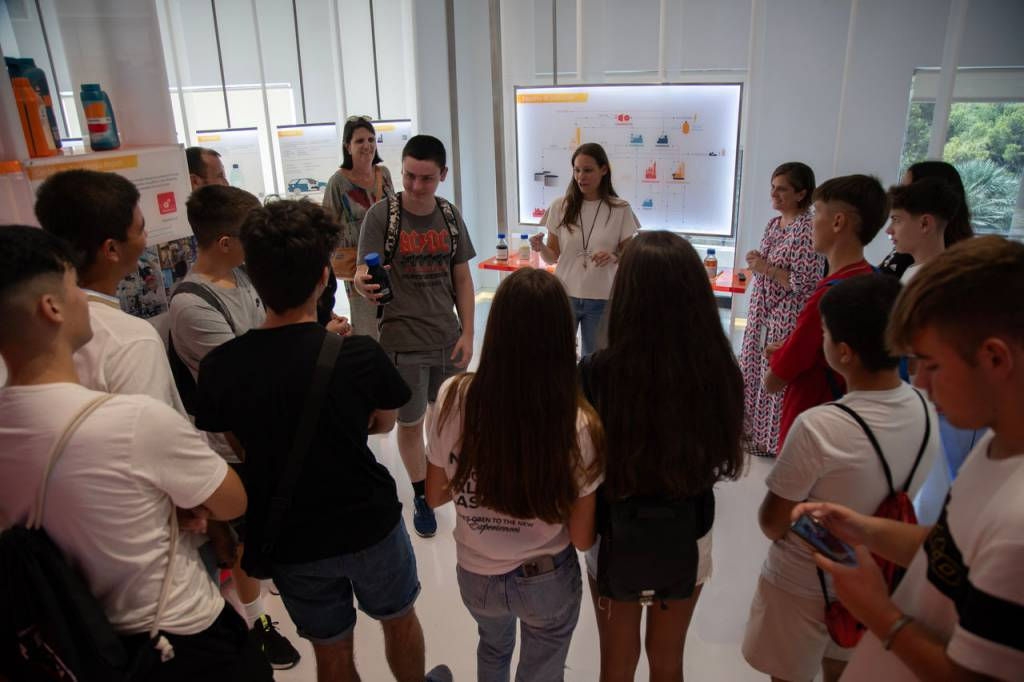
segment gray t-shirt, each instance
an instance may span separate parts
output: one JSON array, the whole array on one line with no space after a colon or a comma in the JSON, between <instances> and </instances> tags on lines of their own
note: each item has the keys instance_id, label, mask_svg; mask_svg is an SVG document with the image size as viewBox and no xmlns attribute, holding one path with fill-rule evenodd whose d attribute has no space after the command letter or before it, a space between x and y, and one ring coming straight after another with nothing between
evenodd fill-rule
<instances>
[{"instance_id":1,"label":"gray t-shirt","mask_svg":"<svg viewBox=\"0 0 1024 682\"><path fill-rule=\"evenodd\" d=\"M265 320L266 314L264 307L251 281L243 270L237 268L233 270L236 281L236 288L227 288L214 285L190 271L183 280L202 284L212 291L229 314L235 327L234 332L222 314L203 299L193 294L183 293L172 298L169 312L171 336L177 353L197 380L200 361L213 349L253 328L260 327ZM218 433L206 433L207 440L211 448L232 464L240 461L224 436Z\"/></svg>"},{"instance_id":2,"label":"gray t-shirt","mask_svg":"<svg viewBox=\"0 0 1024 682\"><path fill-rule=\"evenodd\" d=\"M380 344L389 352L429 351L447 348L456 342L461 332L460 324L454 308L455 290L453 279L450 235L441 210L438 206L430 216L419 216L402 209L400 235L390 273L394 299L385 306L381 325ZM379 252L383 258L388 219L387 201L379 201L366 213L360 235L357 263L364 264L366 253ZM452 205L459 231L454 264L467 263L475 254L468 231L459 211Z\"/></svg>"},{"instance_id":3,"label":"gray t-shirt","mask_svg":"<svg viewBox=\"0 0 1024 682\"><path fill-rule=\"evenodd\" d=\"M178 355L197 379L199 362L212 350L229 340L263 324L266 314L262 303L250 280L243 270L237 268L233 271L236 279L236 288L229 288L213 285L203 277L189 271L184 280L204 285L213 292L230 315L235 328L234 332L223 315L199 296L183 293L173 297L170 307L170 330Z\"/></svg>"}]
</instances>

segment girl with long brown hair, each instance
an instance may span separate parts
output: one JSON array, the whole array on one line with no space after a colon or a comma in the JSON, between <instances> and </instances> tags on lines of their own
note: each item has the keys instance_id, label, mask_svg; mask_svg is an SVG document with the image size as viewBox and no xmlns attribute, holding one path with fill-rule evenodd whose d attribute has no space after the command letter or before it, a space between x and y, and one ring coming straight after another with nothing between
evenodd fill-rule
<instances>
[{"instance_id":1,"label":"girl with long brown hair","mask_svg":"<svg viewBox=\"0 0 1024 682\"><path fill-rule=\"evenodd\" d=\"M555 274L564 282L572 303L575 323L581 328L582 351L585 356L597 349L598 329L603 315L622 248L638 230L638 223L629 204L618 197L612 185L610 164L605 150L597 143L586 143L579 146L572 155L573 178L564 197L556 199L546 212L544 222L547 229L546 244L542 233L531 237L531 246L548 263L557 263Z\"/></svg>"},{"instance_id":2,"label":"girl with long brown hair","mask_svg":"<svg viewBox=\"0 0 1024 682\"><path fill-rule=\"evenodd\" d=\"M438 395L439 412L428 428L427 501L433 508L453 500L456 511L457 578L464 603L479 625L480 639L477 654L479 679L508 679L517 619L521 621L522 642L516 679L561 680L571 637L578 619L581 596L581 578L576 548L587 549L594 541L595 492L603 470L603 435L596 415L581 395L576 374L573 317L566 291L557 278L543 270L524 269L511 274L498 288L488 318L478 371L449 379Z\"/></svg>"},{"instance_id":3,"label":"girl with long brown hair","mask_svg":"<svg viewBox=\"0 0 1024 682\"><path fill-rule=\"evenodd\" d=\"M722 328L710 283L697 253L685 239L666 231L639 234L626 248L611 293L608 322L608 347L583 361L584 381L604 424L608 451L605 480L599 492L598 535L609 529L607 509L629 499L662 500L666 506L693 503L695 517L701 517L686 535L696 546L693 556L698 565L683 567L696 577L690 598L657 600L647 611L646 649L652 680L681 680L684 639L703 583L711 572L711 533L695 529L702 523L709 529L713 518L712 488L718 481L737 478L743 468L743 380L728 340ZM644 610L641 602L613 600L599 594L598 554L593 548L586 557L601 644L601 681L633 680L640 653L640 622ZM685 541L681 536L665 539L664 546Z\"/></svg>"}]
</instances>

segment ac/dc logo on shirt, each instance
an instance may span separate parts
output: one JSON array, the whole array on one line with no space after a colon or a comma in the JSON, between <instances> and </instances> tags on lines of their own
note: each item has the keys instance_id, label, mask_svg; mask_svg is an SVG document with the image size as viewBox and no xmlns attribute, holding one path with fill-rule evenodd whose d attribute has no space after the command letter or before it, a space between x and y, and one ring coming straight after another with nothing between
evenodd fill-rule
<instances>
[{"instance_id":1,"label":"ac/dc logo on shirt","mask_svg":"<svg viewBox=\"0 0 1024 682\"><path fill-rule=\"evenodd\" d=\"M450 237L447 229L436 230L432 229L423 232L402 230L398 247L399 256L397 260L403 273L412 277L422 285L429 283L423 276L439 276L448 272L450 259Z\"/></svg>"}]
</instances>

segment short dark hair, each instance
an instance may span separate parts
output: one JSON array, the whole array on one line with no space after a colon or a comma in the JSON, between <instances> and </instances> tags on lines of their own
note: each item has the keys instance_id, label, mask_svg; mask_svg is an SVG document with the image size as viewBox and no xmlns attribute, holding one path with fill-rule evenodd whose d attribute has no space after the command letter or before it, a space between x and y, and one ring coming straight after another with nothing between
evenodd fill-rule
<instances>
[{"instance_id":1,"label":"short dark hair","mask_svg":"<svg viewBox=\"0 0 1024 682\"><path fill-rule=\"evenodd\" d=\"M889 206L888 197L877 177L859 174L831 178L815 189L811 201L834 202L842 202L853 208L858 217L857 234L861 243L866 246L873 240L888 218Z\"/></svg>"},{"instance_id":2,"label":"short dark hair","mask_svg":"<svg viewBox=\"0 0 1024 682\"><path fill-rule=\"evenodd\" d=\"M873 373L896 368L899 364L899 358L891 355L886 344L886 329L893 306L900 292L901 286L898 279L877 273L856 276L842 280L829 288L819 302L819 308L824 324L835 343L846 343L857 355L864 368Z\"/></svg>"},{"instance_id":3,"label":"short dark hair","mask_svg":"<svg viewBox=\"0 0 1024 682\"><path fill-rule=\"evenodd\" d=\"M944 223L948 224L960 209L961 201L954 188L945 181L935 177L930 177L915 181L907 185L896 185L889 188L889 197L891 204L891 210L899 209L916 216L927 214L940 218Z\"/></svg>"},{"instance_id":4,"label":"short dark hair","mask_svg":"<svg viewBox=\"0 0 1024 682\"><path fill-rule=\"evenodd\" d=\"M279 313L296 308L309 298L329 261L340 234L340 225L321 207L306 199L273 201L249 212L241 228L240 236L246 256L247 270L257 291L269 309Z\"/></svg>"},{"instance_id":5,"label":"short dark hair","mask_svg":"<svg viewBox=\"0 0 1024 682\"><path fill-rule=\"evenodd\" d=\"M960 201L959 208L954 217L948 223L944 232L944 241L947 248L960 241L975 236L971 223L971 216L962 179L955 167L945 161L920 161L912 165L906 171L914 182L927 178L938 178L944 180L953 189Z\"/></svg>"},{"instance_id":6,"label":"short dark hair","mask_svg":"<svg viewBox=\"0 0 1024 682\"><path fill-rule=\"evenodd\" d=\"M95 261L97 252L106 240L126 241L140 195L134 184L119 174L80 169L57 172L42 183L38 190L35 213L43 229L67 241L75 251L80 267L88 269Z\"/></svg>"},{"instance_id":7,"label":"short dark hair","mask_svg":"<svg viewBox=\"0 0 1024 682\"><path fill-rule=\"evenodd\" d=\"M806 209L812 202L812 198L816 185L813 170L807 165L801 162L788 162L780 165L772 172L771 179L783 174L796 192L806 191L805 197L797 204L800 209Z\"/></svg>"},{"instance_id":8,"label":"short dark hair","mask_svg":"<svg viewBox=\"0 0 1024 682\"><path fill-rule=\"evenodd\" d=\"M442 169L446 168L446 150L444 145L441 140L433 136L427 135L415 135L409 139L402 151L402 159L409 157L423 161L433 161Z\"/></svg>"},{"instance_id":9,"label":"short dark hair","mask_svg":"<svg viewBox=\"0 0 1024 682\"><path fill-rule=\"evenodd\" d=\"M365 129L372 135L376 135L374 127L369 119L364 117L350 117L345 123L343 131L343 145L342 149L343 159L341 167L350 170L353 168L353 159L347 148L357 130L361 129ZM382 159L376 151L372 163L374 165L381 163Z\"/></svg>"},{"instance_id":10,"label":"short dark hair","mask_svg":"<svg viewBox=\"0 0 1024 682\"><path fill-rule=\"evenodd\" d=\"M213 149L204 147L193 146L189 147L185 150L187 163L190 174L194 174L205 178L206 170L206 163L202 156L205 154L210 154L218 158L221 157L220 153Z\"/></svg>"},{"instance_id":11,"label":"short dark hair","mask_svg":"<svg viewBox=\"0 0 1024 682\"><path fill-rule=\"evenodd\" d=\"M239 237L241 225L249 211L260 206L259 200L252 194L240 188L220 185L206 185L194 191L186 202L188 220L199 246L203 248L210 246L223 235Z\"/></svg>"},{"instance_id":12,"label":"short dark hair","mask_svg":"<svg viewBox=\"0 0 1024 682\"><path fill-rule=\"evenodd\" d=\"M915 336L927 328L935 328L944 341L954 347L965 361L973 364L979 346L986 338L999 337L1024 347L1024 288L1024 245L991 234L959 242L925 264L903 290L894 309L888 332L889 343L897 352L910 351Z\"/></svg>"},{"instance_id":13,"label":"short dark hair","mask_svg":"<svg viewBox=\"0 0 1024 682\"><path fill-rule=\"evenodd\" d=\"M20 326L16 306L16 300L25 287L38 278L51 277L56 281L63 277L67 269L75 266L75 256L69 245L63 240L38 228L21 225L2 225L0 229L0 318L4 321L0 328L0 342L7 342L12 332Z\"/></svg>"}]
</instances>

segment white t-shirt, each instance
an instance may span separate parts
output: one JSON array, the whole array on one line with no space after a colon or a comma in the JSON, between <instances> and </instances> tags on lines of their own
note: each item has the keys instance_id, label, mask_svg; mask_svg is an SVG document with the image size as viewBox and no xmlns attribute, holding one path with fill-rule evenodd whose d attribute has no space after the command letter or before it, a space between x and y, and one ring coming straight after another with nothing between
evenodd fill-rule
<instances>
[{"instance_id":1,"label":"white t-shirt","mask_svg":"<svg viewBox=\"0 0 1024 682\"><path fill-rule=\"evenodd\" d=\"M172 407L184 416L185 411L172 376L164 344L155 328L147 321L122 312L115 298L89 291L90 321L94 337L73 355L81 385L94 390L119 394L141 394L150 396Z\"/></svg>"},{"instance_id":2,"label":"white t-shirt","mask_svg":"<svg viewBox=\"0 0 1024 682\"><path fill-rule=\"evenodd\" d=\"M873 514L889 493L883 469L865 433L849 414L832 405L821 405L808 410L797 417L766 483L770 491L789 501L826 501L842 504L864 514ZM894 486L899 490L907 479L924 437L925 427L925 409L914 389L903 383L897 388L883 391L852 391L838 401L858 413L874 433L892 473ZM762 569L763 578L777 587L800 597L821 598L821 589L811 551L803 540L790 532L784 538L773 543ZM927 403L930 432L929 440L908 492L911 497L924 482L941 447L937 417L933 405Z\"/></svg>"},{"instance_id":3,"label":"white t-shirt","mask_svg":"<svg viewBox=\"0 0 1024 682\"><path fill-rule=\"evenodd\" d=\"M635 235L639 226L627 201L612 207L600 200L584 201L579 218L579 225L574 225L571 231L565 226L558 227L564 214L564 197L554 201L548 209L546 227L558 240L560 253L555 273L564 284L570 297L605 300L609 298L617 264L613 263L599 267L589 257L598 252L614 253L618 250L619 244ZM584 251L589 252L590 256L584 256Z\"/></svg>"},{"instance_id":4,"label":"white t-shirt","mask_svg":"<svg viewBox=\"0 0 1024 682\"><path fill-rule=\"evenodd\" d=\"M457 562L464 570L481 575L498 575L512 571L531 558L559 553L571 542L566 524L550 524L538 519L517 519L476 504L473 481L469 481L460 491L453 491L457 520L454 535L457 547ZM427 457L431 464L443 468L450 481L457 468L457 444L461 440L462 414L460 405L446 422L442 431L437 431L435 422L429 430ZM603 480L603 474L589 483L585 483L586 471L595 456L584 414L579 412L577 418L578 437L583 468L578 474L579 498L594 492ZM445 396L452 385L450 380L441 387L436 405L444 404Z\"/></svg>"},{"instance_id":5,"label":"white t-shirt","mask_svg":"<svg viewBox=\"0 0 1024 682\"><path fill-rule=\"evenodd\" d=\"M73 435L52 472L47 491L42 527L80 571L116 630L127 635L145 631L151 626L167 565L170 535L169 516L173 507L192 508L204 503L225 479L227 464L209 449L188 421L168 406L149 397L116 395L90 415ZM0 388L0 514L7 523L25 523L35 501L50 449L78 409L99 394L77 384L57 383ZM189 535L183 533L177 549L173 580L161 628L174 634L194 634L209 628L224 606L223 598L206 572Z\"/></svg>"},{"instance_id":6,"label":"white t-shirt","mask_svg":"<svg viewBox=\"0 0 1024 682\"><path fill-rule=\"evenodd\" d=\"M917 273L924 265L916 263L907 267L901 276L900 279L901 284L905 285L910 282Z\"/></svg>"},{"instance_id":7,"label":"white t-shirt","mask_svg":"<svg viewBox=\"0 0 1024 682\"><path fill-rule=\"evenodd\" d=\"M1024 603L1024 453L996 461L987 457L993 434L986 434L966 459L952 487L946 510L911 564L893 599L898 607L947 642L946 652L956 663L972 671L1001 680L1024 680L1024 644L1022 640ZM896 655L883 649L878 638L868 632L862 639L842 677L844 681L895 682L917 679Z\"/></svg>"}]
</instances>

